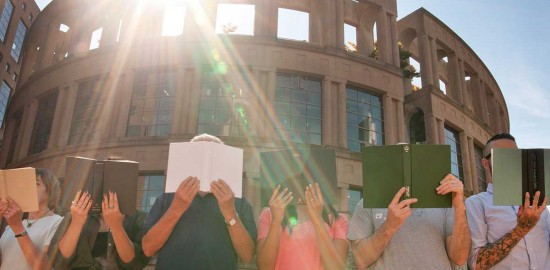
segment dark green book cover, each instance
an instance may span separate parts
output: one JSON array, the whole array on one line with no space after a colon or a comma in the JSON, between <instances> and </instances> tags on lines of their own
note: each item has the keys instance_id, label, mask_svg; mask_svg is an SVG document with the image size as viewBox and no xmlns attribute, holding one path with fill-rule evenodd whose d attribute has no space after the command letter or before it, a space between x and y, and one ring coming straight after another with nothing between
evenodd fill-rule
<instances>
[{"instance_id":1,"label":"dark green book cover","mask_svg":"<svg viewBox=\"0 0 550 270\"><path fill-rule=\"evenodd\" d=\"M401 199L417 198L418 202L410 206L416 208L451 208L451 195L437 195L436 188L442 179L451 171L450 146L446 145L418 145L402 144L400 145L378 146L371 146L363 148L362 154L363 166L363 204L365 208L387 208L393 198L401 187L406 187L407 191Z\"/></svg>"},{"instance_id":2,"label":"dark green book cover","mask_svg":"<svg viewBox=\"0 0 550 270\"><path fill-rule=\"evenodd\" d=\"M493 201L494 205L508 206L512 205L516 206L523 205L525 198L525 192L531 193L531 203L536 191L540 191L542 195L539 200L539 205L542 204L544 197L550 195L550 149L500 149L496 148L492 150L492 166L493 190L494 194Z\"/></svg>"},{"instance_id":3,"label":"dark green book cover","mask_svg":"<svg viewBox=\"0 0 550 270\"><path fill-rule=\"evenodd\" d=\"M268 206L273 190L278 185L288 188L295 194L304 194L306 185L310 184L319 183L321 189L325 194L325 202L332 204L337 203L336 168L336 159L334 150L330 149L310 147L296 149L288 149L262 152L260 155L261 199L262 208ZM298 196L294 196L293 204L296 203Z\"/></svg>"}]
</instances>

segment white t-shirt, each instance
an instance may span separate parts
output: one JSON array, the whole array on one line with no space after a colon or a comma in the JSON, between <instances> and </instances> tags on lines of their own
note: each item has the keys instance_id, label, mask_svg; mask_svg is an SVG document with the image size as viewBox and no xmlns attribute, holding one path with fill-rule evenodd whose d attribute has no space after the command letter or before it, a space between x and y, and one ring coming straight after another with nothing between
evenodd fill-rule
<instances>
[{"instance_id":1,"label":"white t-shirt","mask_svg":"<svg viewBox=\"0 0 550 270\"><path fill-rule=\"evenodd\" d=\"M13 231L8 225L0 240L0 250L2 257L0 268L0 270L33 270L25 258ZM44 250L44 246L48 246L62 219L62 217L58 215L53 215L44 217L37 220L31 220L32 226L27 228L28 220L24 219L22 222L31 240L40 251Z\"/></svg>"}]
</instances>

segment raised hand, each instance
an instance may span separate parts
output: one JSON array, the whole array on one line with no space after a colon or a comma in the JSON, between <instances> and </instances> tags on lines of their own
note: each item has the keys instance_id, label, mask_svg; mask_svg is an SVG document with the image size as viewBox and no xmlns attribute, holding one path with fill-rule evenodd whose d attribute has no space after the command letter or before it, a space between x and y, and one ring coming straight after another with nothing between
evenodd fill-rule
<instances>
[{"instance_id":1,"label":"raised hand","mask_svg":"<svg viewBox=\"0 0 550 270\"><path fill-rule=\"evenodd\" d=\"M19 232L24 230L22 223L22 216L23 214L19 206L14 200L9 197L7 198L8 202L8 206L3 215L6 220L8 225L10 226L15 233L19 233Z\"/></svg>"},{"instance_id":2,"label":"raised hand","mask_svg":"<svg viewBox=\"0 0 550 270\"><path fill-rule=\"evenodd\" d=\"M411 213L410 207L409 206L418 200L415 198L406 199L400 202L399 200L406 190L403 186L396 194L392 200L388 207L388 211L387 218L384 224L385 227L395 233L400 228Z\"/></svg>"},{"instance_id":3,"label":"raised hand","mask_svg":"<svg viewBox=\"0 0 550 270\"><path fill-rule=\"evenodd\" d=\"M103 194L102 209L103 217L108 226L112 228L122 225L124 219L124 215L120 212L119 207L117 195L115 192L108 191L110 192L107 194Z\"/></svg>"},{"instance_id":4,"label":"raised hand","mask_svg":"<svg viewBox=\"0 0 550 270\"><path fill-rule=\"evenodd\" d=\"M538 222L540 218L541 213L546 209L547 198L545 196L543 203L539 208L538 203L540 196L540 191L536 191L533 201L533 205L530 205L530 195L528 192L526 193L524 205L520 206L518 213L518 219L517 217L518 222L517 226L521 229L526 233L530 231L534 227L535 227Z\"/></svg>"},{"instance_id":5,"label":"raised hand","mask_svg":"<svg viewBox=\"0 0 550 270\"><path fill-rule=\"evenodd\" d=\"M279 191L282 186L278 185L273 192L269 202L269 205L272 217L272 224L280 224L284 218L285 210L286 206L293 200L292 192L289 192L286 187L280 194Z\"/></svg>"},{"instance_id":6,"label":"raised hand","mask_svg":"<svg viewBox=\"0 0 550 270\"><path fill-rule=\"evenodd\" d=\"M463 183L452 174L448 174L440 181L440 185L436 189L437 194L444 195L452 191L452 202L454 209L459 207L464 206L464 187Z\"/></svg>"},{"instance_id":7,"label":"raised hand","mask_svg":"<svg viewBox=\"0 0 550 270\"><path fill-rule=\"evenodd\" d=\"M232 219L230 218L235 218L236 214L234 203L234 194L228 184L224 180L220 179L219 180L211 182L210 189L216 198L217 199L220 210L226 221Z\"/></svg>"},{"instance_id":8,"label":"raised hand","mask_svg":"<svg viewBox=\"0 0 550 270\"><path fill-rule=\"evenodd\" d=\"M322 221L322 214L324 203L323 197L318 183L315 183L315 188L310 183L306 188L305 194L306 200L307 210L310 217L313 221Z\"/></svg>"},{"instance_id":9,"label":"raised hand","mask_svg":"<svg viewBox=\"0 0 550 270\"><path fill-rule=\"evenodd\" d=\"M71 222L77 225L82 226L86 223L89 211L92 205L91 195L87 192L82 193L81 191L78 191L71 205L70 209L72 220Z\"/></svg>"},{"instance_id":10,"label":"raised hand","mask_svg":"<svg viewBox=\"0 0 550 270\"><path fill-rule=\"evenodd\" d=\"M175 193L174 199L171 205L178 213L183 214L189 207L200 188L200 184L199 180L195 177L189 176L179 185Z\"/></svg>"},{"instance_id":11,"label":"raised hand","mask_svg":"<svg viewBox=\"0 0 550 270\"><path fill-rule=\"evenodd\" d=\"M9 203L7 199L4 199L0 200L0 216L3 216L7 209L8 209Z\"/></svg>"}]
</instances>

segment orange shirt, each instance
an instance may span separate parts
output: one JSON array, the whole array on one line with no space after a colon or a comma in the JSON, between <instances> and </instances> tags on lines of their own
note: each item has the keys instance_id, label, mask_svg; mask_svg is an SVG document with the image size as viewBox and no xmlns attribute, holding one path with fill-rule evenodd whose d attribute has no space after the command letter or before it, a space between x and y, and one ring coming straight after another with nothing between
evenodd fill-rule
<instances>
[{"instance_id":1,"label":"orange shirt","mask_svg":"<svg viewBox=\"0 0 550 270\"><path fill-rule=\"evenodd\" d=\"M312 270L324 270L317 241L314 227L311 220L303 223L295 225L292 230L292 235L289 234L289 228L287 227L280 237L275 270L301 270L305 269ZM330 227L327 223L325 227L332 239L347 239L348 227L348 218L344 215L340 214L338 219ZM258 240L267 237L270 225L272 221L271 213L269 208L265 208L261 213L258 222ZM282 225L280 229L282 232Z\"/></svg>"}]
</instances>

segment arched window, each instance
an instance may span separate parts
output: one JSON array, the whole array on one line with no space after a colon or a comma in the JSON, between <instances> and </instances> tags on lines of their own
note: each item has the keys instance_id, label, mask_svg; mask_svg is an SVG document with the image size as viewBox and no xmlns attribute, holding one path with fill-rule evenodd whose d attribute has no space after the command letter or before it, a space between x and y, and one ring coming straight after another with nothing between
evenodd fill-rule
<instances>
[{"instance_id":1,"label":"arched window","mask_svg":"<svg viewBox=\"0 0 550 270\"><path fill-rule=\"evenodd\" d=\"M424 118L424 114L422 110L420 110L414 114L411 118L409 125L409 129L410 141L411 144L425 144L426 142L426 136Z\"/></svg>"}]
</instances>

